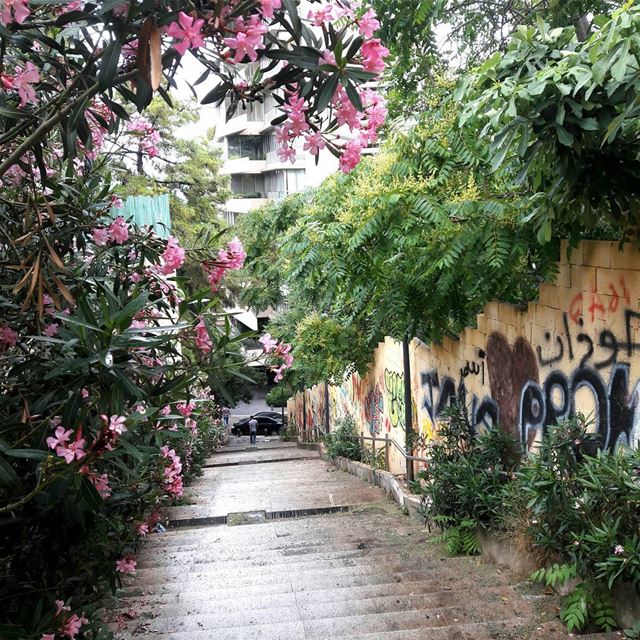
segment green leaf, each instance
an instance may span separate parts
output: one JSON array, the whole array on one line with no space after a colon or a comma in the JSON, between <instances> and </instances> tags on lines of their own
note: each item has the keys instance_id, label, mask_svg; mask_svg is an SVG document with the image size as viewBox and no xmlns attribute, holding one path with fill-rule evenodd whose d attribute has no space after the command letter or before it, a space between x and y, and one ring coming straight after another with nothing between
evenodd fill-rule
<instances>
[{"instance_id":1,"label":"green leaf","mask_svg":"<svg viewBox=\"0 0 640 640\"><path fill-rule=\"evenodd\" d=\"M0 455L0 486L4 486L9 488L18 493L22 488L22 484L12 465Z\"/></svg>"},{"instance_id":2,"label":"green leaf","mask_svg":"<svg viewBox=\"0 0 640 640\"><path fill-rule=\"evenodd\" d=\"M117 75L118 65L121 53L122 45L119 39L116 39L107 46L103 53L98 74L98 79L99 87L102 89L109 87Z\"/></svg>"}]
</instances>

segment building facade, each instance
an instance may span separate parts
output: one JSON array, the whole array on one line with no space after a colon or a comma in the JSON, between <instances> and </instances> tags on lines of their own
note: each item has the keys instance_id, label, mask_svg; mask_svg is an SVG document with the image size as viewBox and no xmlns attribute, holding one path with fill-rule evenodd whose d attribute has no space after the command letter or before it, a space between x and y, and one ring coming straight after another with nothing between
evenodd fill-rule
<instances>
[{"instance_id":1,"label":"building facade","mask_svg":"<svg viewBox=\"0 0 640 640\"><path fill-rule=\"evenodd\" d=\"M297 158L294 163L282 161L278 158L274 128L270 121L282 114L272 95L267 94L263 102L254 102L239 106L235 113L227 120L226 113L229 104L228 100L219 106L218 123L216 139L223 149L223 165L220 173L230 176L230 184L233 195L222 208L222 217L230 227L236 222L239 216L271 201L279 201L291 194L319 185L328 175L338 170L338 161L327 150L321 150L317 165L315 157L302 149L302 140L296 143Z\"/></svg>"}]
</instances>

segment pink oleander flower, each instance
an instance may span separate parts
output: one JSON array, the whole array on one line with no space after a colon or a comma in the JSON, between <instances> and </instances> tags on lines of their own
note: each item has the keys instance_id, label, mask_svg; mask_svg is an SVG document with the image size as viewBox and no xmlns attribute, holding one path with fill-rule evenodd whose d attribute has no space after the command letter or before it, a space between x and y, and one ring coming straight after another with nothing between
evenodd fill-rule
<instances>
[{"instance_id":1,"label":"pink oleander flower","mask_svg":"<svg viewBox=\"0 0 640 640\"><path fill-rule=\"evenodd\" d=\"M170 465L164 468L164 489L167 494L176 498L182 496L183 492L182 466L180 458L174 450L165 445L161 448L163 458L170 460Z\"/></svg>"},{"instance_id":2,"label":"pink oleander flower","mask_svg":"<svg viewBox=\"0 0 640 640\"><path fill-rule=\"evenodd\" d=\"M62 449L64 450L66 443L70 440L73 430L65 430L63 426L58 426L55 431L54 436L49 437L45 440L50 449L54 450Z\"/></svg>"},{"instance_id":3,"label":"pink oleander flower","mask_svg":"<svg viewBox=\"0 0 640 640\"><path fill-rule=\"evenodd\" d=\"M307 18L312 21L313 26L318 27L322 27L335 19L334 10L334 6L330 4L324 6L320 9L314 11L310 10L308 13Z\"/></svg>"},{"instance_id":4,"label":"pink oleander flower","mask_svg":"<svg viewBox=\"0 0 640 640\"><path fill-rule=\"evenodd\" d=\"M31 12L28 6L30 1L26 0L0 0L0 24L5 25L5 26L13 22L20 24L24 23L30 14Z\"/></svg>"},{"instance_id":5,"label":"pink oleander flower","mask_svg":"<svg viewBox=\"0 0 640 640\"><path fill-rule=\"evenodd\" d=\"M170 405L166 405L161 409L160 414L161 415L165 416L170 414L171 413L171 409Z\"/></svg>"},{"instance_id":6,"label":"pink oleander flower","mask_svg":"<svg viewBox=\"0 0 640 640\"><path fill-rule=\"evenodd\" d=\"M7 349L16 345L18 336L18 334L7 325L3 323L0 327L0 353L4 352Z\"/></svg>"},{"instance_id":7,"label":"pink oleander flower","mask_svg":"<svg viewBox=\"0 0 640 640\"><path fill-rule=\"evenodd\" d=\"M110 239L116 244L122 244L129 238L129 227L122 216L117 216L108 229Z\"/></svg>"},{"instance_id":8,"label":"pink oleander flower","mask_svg":"<svg viewBox=\"0 0 640 640\"><path fill-rule=\"evenodd\" d=\"M20 106L23 107L28 103L37 103L37 94L32 84L40 81L40 75L36 67L31 62L27 62L25 66L24 70L19 70L15 75L13 79L13 88L17 90L20 98Z\"/></svg>"},{"instance_id":9,"label":"pink oleander flower","mask_svg":"<svg viewBox=\"0 0 640 640\"><path fill-rule=\"evenodd\" d=\"M112 10L113 15L119 17L126 17L129 11L130 6L129 2L122 2L115 6Z\"/></svg>"},{"instance_id":10,"label":"pink oleander flower","mask_svg":"<svg viewBox=\"0 0 640 640\"><path fill-rule=\"evenodd\" d=\"M189 417L188 416L185 420L185 424L186 428L188 428L195 437L198 433L197 428L197 422L193 419Z\"/></svg>"},{"instance_id":11,"label":"pink oleander flower","mask_svg":"<svg viewBox=\"0 0 640 640\"><path fill-rule=\"evenodd\" d=\"M94 243L98 246L102 246L106 245L109 239L109 229L101 227L95 227L91 232L91 236Z\"/></svg>"},{"instance_id":12,"label":"pink oleander flower","mask_svg":"<svg viewBox=\"0 0 640 640\"><path fill-rule=\"evenodd\" d=\"M285 145L277 148L277 153L278 157L281 162L285 162L290 161L293 165L296 161L297 154L293 146Z\"/></svg>"},{"instance_id":13,"label":"pink oleander flower","mask_svg":"<svg viewBox=\"0 0 640 640\"><path fill-rule=\"evenodd\" d=\"M246 253L240 240L236 235L234 238L227 243L226 254L226 263L228 269L237 270L241 269L243 267L246 257Z\"/></svg>"},{"instance_id":14,"label":"pink oleander flower","mask_svg":"<svg viewBox=\"0 0 640 640\"><path fill-rule=\"evenodd\" d=\"M55 323L47 325L46 325L42 331L43 334L48 337L52 337L56 335L57 334L59 329L59 325Z\"/></svg>"},{"instance_id":15,"label":"pink oleander flower","mask_svg":"<svg viewBox=\"0 0 640 640\"><path fill-rule=\"evenodd\" d=\"M275 8L276 9L280 9L282 5L282 0L260 0L260 10L264 18L273 18Z\"/></svg>"},{"instance_id":16,"label":"pink oleander flower","mask_svg":"<svg viewBox=\"0 0 640 640\"><path fill-rule=\"evenodd\" d=\"M317 132L313 132L315 133L310 133L305 136L305 142L302 150L308 151L314 155L318 155L320 151L326 147L326 144L323 138L321 133Z\"/></svg>"},{"instance_id":17,"label":"pink oleander flower","mask_svg":"<svg viewBox=\"0 0 640 640\"><path fill-rule=\"evenodd\" d=\"M139 42L138 38L136 38L122 46L122 55L126 58L135 58L137 57Z\"/></svg>"},{"instance_id":18,"label":"pink oleander flower","mask_svg":"<svg viewBox=\"0 0 640 640\"><path fill-rule=\"evenodd\" d=\"M61 613L64 611L70 612L70 606L65 605L64 601L62 600L56 600L55 603L56 607L56 611L55 616L57 617Z\"/></svg>"},{"instance_id":19,"label":"pink oleander flower","mask_svg":"<svg viewBox=\"0 0 640 640\"><path fill-rule=\"evenodd\" d=\"M354 139L346 143L339 161L339 166L341 171L348 173L355 168L361 159L362 145L361 141L358 139Z\"/></svg>"},{"instance_id":20,"label":"pink oleander flower","mask_svg":"<svg viewBox=\"0 0 640 640\"><path fill-rule=\"evenodd\" d=\"M195 339L195 343L197 348L204 353L209 353L212 349L212 342L209 335L206 325L202 316L199 316L199 321L195 328L196 334Z\"/></svg>"},{"instance_id":21,"label":"pink oleander flower","mask_svg":"<svg viewBox=\"0 0 640 640\"><path fill-rule=\"evenodd\" d=\"M201 32L204 21L203 19L196 19L180 10L177 21L170 24L167 30L167 34L172 37L181 40L173 46L180 55L184 55L188 49L198 48L204 46L204 39Z\"/></svg>"},{"instance_id":22,"label":"pink oleander flower","mask_svg":"<svg viewBox=\"0 0 640 640\"><path fill-rule=\"evenodd\" d=\"M176 408L183 417L188 418L191 414L195 408L195 402L191 401L188 404L184 403L177 403Z\"/></svg>"},{"instance_id":23,"label":"pink oleander flower","mask_svg":"<svg viewBox=\"0 0 640 640\"><path fill-rule=\"evenodd\" d=\"M55 634L51 633L52 634L43 634L40 639L41 640L55 640Z\"/></svg>"},{"instance_id":24,"label":"pink oleander flower","mask_svg":"<svg viewBox=\"0 0 640 640\"><path fill-rule=\"evenodd\" d=\"M101 497L104 499L108 498L112 493L111 489L109 485L109 479L108 474L104 473L99 476L94 475L88 477Z\"/></svg>"},{"instance_id":25,"label":"pink oleander flower","mask_svg":"<svg viewBox=\"0 0 640 640\"><path fill-rule=\"evenodd\" d=\"M234 52L233 57L230 61L234 63L240 63L247 55L252 62L257 59L257 49L264 49L264 35L267 31L267 28L256 15L253 15L247 20L241 17L234 19L234 25L235 37L224 38L224 44Z\"/></svg>"},{"instance_id":26,"label":"pink oleander flower","mask_svg":"<svg viewBox=\"0 0 640 640\"><path fill-rule=\"evenodd\" d=\"M89 391L85 388L82 388L81 391L81 397L86 400L87 399L90 397Z\"/></svg>"},{"instance_id":27,"label":"pink oleander flower","mask_svg":"<svg viewBox=\"0 0 640 640\"><path fill-rule=\"evenodd\" d=\"M117 208L119 209L123 207L123 202L121 198L115 195L111 195L109 199L110 206L113 208Z\"/></svg>"},{"instance_id":28,"label":"pink oleander flower","mask_svg":"<svg viewBox=\"0 0 640 640\"><path fill-rule=\"evenodd\" d=\"M143 537L145 537L149 534L150 528L149 530L149 526L147 523L141 522L136 526L136 530L139 535Z\"/></svg>"},{"instance_id":29,"label":"pink oleander flower","mask_svg":"<svg viewBox=\"0 0 640 640\"><path fill-rule=\"evenodd\" d=\"M278 343L277 339L273 338L270 333L266 333L260 337L258 341L262 344L264 352L268 354L272 352L276 347Z\"/></svg>"},{"instance_id":30,"label":"pink oleander flower","mask_svg":"<svg viewBox=\"0 0 640 640\"><path fill-rule=\"evenodd\" d=\"M336 67L337 63L334 53L329 50L325 49L322 54L320 64L324 64Z\"/></svg>"},{"instance_id":31,"label":"pink oleander flower","mask_svg":"<svg viewBox=\"0 0 640 640\"><path fill-rule=\"evenodd\" d=\"M116 571L120 572L124 574L134 573L137 568L137 561L131 556L126 556L116 561Z\"/></svg>"},{"instance_id":32,"label":"pink oleander flower","mask_svg":"<svg viewBox=\"0 0 640 640\"><path fill-rule=\"evenodd\" d=\"M125 427L126 417L124 416L113 415L109 417L103 414L100 417L105 423L110 431L116 434L121 435L128 430L126 426Z\"/></svg>"},{"instance_id":33,"label":"pink oleander flower","mask_svg":"<svg viewBox=\"0 0 640 640\"><path fill-rule=\"evenodd\" d=\"M146 153L152 158L158 154L159 150L157 146L161 139L160 134L146 118L142 117L137 117L129 122L127 128L127 132L137 137L139 146L142 151Z\"/></svg>"},{"instance_id":34,"label":"pink oleander flower","mask_svg":"<svg viewBox=\"0 0 640 640\"><path fill-rule=\"evenodd\" d=\"M83 625L87 624L89 622L87 618L83 616L79 617L75 614L72 614L60 628L60 633L65 636L73 640L80 631Z\"/></svg>"},{"instance_id":35,"label":"pink oleander flower","mask_svg":"<svg viewBox=\"0 0 640 640\"><path fill-rule=\"evenodd\" d=\"M617 557L618 556L624 555L625 551L624 546L617 544L614 549L614 553Z\"/></svg>"},{"instance_id":36,"label":"pink oleander flower","mask_svg":"<svg viewBox=\"0 0 640 640\"><path fill-rule=\"evenodd\" d=\"M165 275L168 275L180 268L184 262L185 258L185 250L179 246L178 240L174 237L170 236L167 241L166 249L160 256L164 263L160 266L160 272Z\"/></svg>"},{"instance_id":37,"label":"pink oleander flower","mask_svg":"<svg viewBox=\"0 0 640 640\"><path fill-rule=\"evenodd\" d=\"M383 59L389 55L389 50L381 44L380 39L373 39L364 42L361 46L361 53L363 60L362 62L364 70L376 73L380 73L385 69L385 64Z\"/></svg>"},{"instance_id":38,"label":"pink oleander flower","mask_svg":"<svg viewBox=\"0 0 640 640\"><path fill-rule=\"evenodd\" d=\"M357 20L358 26L361 34L366 38L372 38L375 31L381 26L377 19L375 11L371 8L369 8L360 19Z\"/></svg>"},{"instance_id":39,"label":"pink oleander flower","mask_svg":"<svg viewBox=\"0 0 640 640\"><path fill-rule=\"evenodd\" d=\"M129 280L134 283L138 283L142 280L142 276L138 273L136 272L129 275Z\"/></svg>"}]
</instances>

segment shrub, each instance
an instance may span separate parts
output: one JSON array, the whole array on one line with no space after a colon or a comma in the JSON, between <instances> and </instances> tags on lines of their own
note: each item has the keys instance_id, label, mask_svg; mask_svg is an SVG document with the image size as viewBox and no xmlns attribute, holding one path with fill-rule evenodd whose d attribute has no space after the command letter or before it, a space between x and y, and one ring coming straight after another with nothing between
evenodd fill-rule
<instances>
[{"instance_id":1,"label":"shrub","mask_svg":"<svg viewBox=\"0 0 640 640\"><path fill-rule=\"evenodd\" d=\"M520 457L518 443L509 435L495 427L474 435L469 424L465 407L455 406L450 409L440 424L438 439L428 446L427 455L431 462L418 475L418 480L414 487L422 493L422 509L427 520L434 522L443 528L448 528L470 520L487 528L495 522L500 511L505 486L510 480Z\"/></svg>"},{"instance_id":2,"label":"shrub","mask_svg":"<svg viewBox=\"0 0 640 640\"><path fill-rule=\"evenodd\" d=\"M328 456L333 459L339 456L358 461L362 461L362 452L359 441L355 423L352 417L348 416L337 421L337 425L335 430L325 435L324 442Z\"/></svg>"}]
</instances>

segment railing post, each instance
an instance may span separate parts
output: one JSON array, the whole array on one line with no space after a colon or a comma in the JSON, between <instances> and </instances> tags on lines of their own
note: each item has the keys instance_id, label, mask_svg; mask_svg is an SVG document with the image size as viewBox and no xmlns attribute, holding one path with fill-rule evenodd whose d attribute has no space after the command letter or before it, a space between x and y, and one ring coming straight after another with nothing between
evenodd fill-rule
<instances>
[{"instance_id":1,"label":"railing post","mask_svg":"<svg viewBox=\"0 0 640 640\"><path fill-rule=\"evenodd\" d=\"M385 459L385 471L390 471L390 449L389 451L390 444L389 439L389 435L387 432L385 435L385 453L384 451Z\"/></svg>"},{"instance_id":2,"label":"railing post","mask_svg":"<svg viewBox=\"0 0 640 640\"><path fill-rule=\"evenodd\" d=\"M364 451L364 441L363 432L361 429L360 433L359 442L360 444L361 458Z\"/></svg>"},{"instance_id":3,"label":"railing post","mask_svg":"<svg viewBox=\"0 0 640 640\"><path fill-rule=\"evenodd\" d=\"M373 439L372 444L372 463L371 467L376 468L376 437L375 430L372 435Z\"/></svg>"},{"instance_id":4,"label":"railing post","mask_svg":"<svg viewBox=\"0 0 640 640\"><path fill-rule=\"evenodd\" d=\"M303 396L303 442L306 442L308 437L307 430L307 425L306 402L306 391L304 388L302 392Z\"/></svg>"},{"instance_id":5,"label":"railing post","mask_svg":"<svg viewBox=\"0 0 640 640\"><path fill-rule=\"evenodd\" d=\"M325 394L324 392L325 402L325 433L329 433L330 429L330 402L329 389L329 385L328 381L325 381L324 388Z\"/></svg>"}]
</instances>

